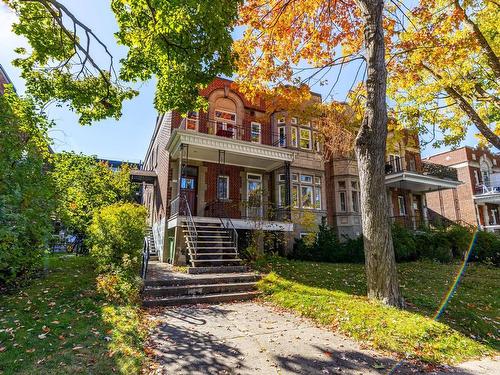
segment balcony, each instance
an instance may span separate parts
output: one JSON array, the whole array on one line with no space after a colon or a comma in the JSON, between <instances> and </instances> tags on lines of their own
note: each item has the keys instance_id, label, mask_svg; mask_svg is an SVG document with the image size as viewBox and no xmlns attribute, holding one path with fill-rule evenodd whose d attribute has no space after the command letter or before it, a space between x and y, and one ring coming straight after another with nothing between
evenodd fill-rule
<instances>
[{"instance_id":1,"label":"balcony","mask_svg":"<svg viewBox=\"0 0 500 375\"><path fill-rule=\"evenodd\" d=\"M490 177L486 183L476 185L474 189L474 199L476 203L481 203L500 204L500 173L493 173Z\"/></svg>"},{"instance_id":2,"label":"balcony","mask_svg":"<svg viewBox=\"0 0 500 375\"><path fill-rule=\"evenodd\" d=\"M408 190L419 193L423 193L448 189L453 189L462 183L458 179L457 170L453 168L436 164L426 162L422 162L422 167L420 171L415 167L403 168L401 159L395 162L387 163L385 168L386 176L386 186ZM407 163L408 166L412 164Z\"/></svg>"}]
</instances>

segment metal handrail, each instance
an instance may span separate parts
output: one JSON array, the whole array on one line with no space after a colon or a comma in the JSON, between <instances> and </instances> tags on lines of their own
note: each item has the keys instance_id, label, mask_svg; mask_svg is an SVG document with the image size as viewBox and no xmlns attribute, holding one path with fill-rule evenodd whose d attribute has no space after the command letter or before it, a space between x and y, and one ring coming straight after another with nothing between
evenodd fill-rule
<instances>
[{"instance_id":1,"label":"metal handrail","mask_svg":"<svg viewBox=\"0 0 500 375\"><path fill-rule=\"evenodd\" d=\"M180 201L184 203L186 207L187 219L187 224L189 235L191 239L192 245L194 249L194 253L196 256L197 252L197 248L198 244L197 242L198 238L198 234L191 211L188 201L185 195L183 194L179 196Z\"/></svg>"},{"instance_id":2,"label":"metal handrail","mask_svg":"<svg viewBox=\"0 0 500 375\"><path fill-rule=\"evenodd\" d=\"M149 242L147 238L148 237L144 237L143 250L142 258L141 271L141 277L144 281L146 278L148 265L149 259Z\"/></svg>"},{"instance_id":3,"label":"metal handrail","mask_svg":"<svg viewBox=\"0 0 500 375\"><path fill-rule=\"evenodd\" d=\"M236 249L236 253L238 253L238 234L233 222L232 221L230 217L227 213L227 212L225 207L224 204L220 205L219 206L219 213L218 217L224 229L229 232L232 241L235 249ZM219 203L223 203L224 202L218 201L215 202Z\"/></svg>"}]
</instances>

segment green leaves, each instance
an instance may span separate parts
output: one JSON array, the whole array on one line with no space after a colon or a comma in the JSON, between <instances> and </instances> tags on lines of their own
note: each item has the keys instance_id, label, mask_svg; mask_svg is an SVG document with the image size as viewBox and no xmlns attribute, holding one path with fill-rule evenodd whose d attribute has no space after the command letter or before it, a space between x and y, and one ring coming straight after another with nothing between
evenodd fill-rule
<instances>
[{"instance_id":1,"label":"green leaves","mask_svg":"<svg viewBox=\"0 0 500 375\"><path fill-rule=\"evenodd\" d=\"M158 111L177 110L183 112L203 107L205 102L198 96L198 90L209 83L218 75L230 75L233 68L234 57L231 52L232 39L230 34L237 16L237 11L240 1L232 0L206 1L188 0L181 1L139 0L111 0L112 7L121 31L115 34L120 43L129 47L127 58L122 61L121 78L128 81L146 80L154 76L158 79L155 106Z\"/></svg>"},{"instance_id":2,"label":"green leaves","mask_svg":"<svg viewBox=\"0 0 500 375\"><path fill-rule=\"evenodd\" d=\"M19 20L13 27L14 33L26 37L31 47L30 52L20 47L15 51L21 56L12 62L22 70L21 76L26 82L26 89L29 94L45 102L55 101L67 104L69 108L80 115L79 123L86 125L108 117L120 118L123 100L134 98L137 92L121 85L114 73L113 58L106 46L86 25L81 22L66 8L57 1L36 1L4 0L7 5L16 11ZM104 50L110 61L106 67L100 66L95 60L95 51L98 47Z\"/></svg>"}]
</instances>

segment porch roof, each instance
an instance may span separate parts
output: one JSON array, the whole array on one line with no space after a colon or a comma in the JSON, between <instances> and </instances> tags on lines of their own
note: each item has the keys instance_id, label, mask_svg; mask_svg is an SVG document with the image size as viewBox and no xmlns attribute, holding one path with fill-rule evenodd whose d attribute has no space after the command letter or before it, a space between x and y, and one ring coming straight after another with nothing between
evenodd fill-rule
<instances>
[{"instance_id":1,"label":"porch roof","mask_svg":"<svg viewBox=\"0 0 500 375\"><path fill-rule=\"evenodd\" d=\"M144 182L149 184L153 184L157 178L157 175L155 171L151 171L134 169L130 171L130 176L131 182L141 183Z\"/></svg>"},{"instance_id":2,"label":"porch roof","mask_svg":"<svg viewBox=\"0 0 500 375\"><path fill-rule=\"evenodd\" d=\"M485 203L496 204L500 204L500 191L498 192L493 191L488 193L478 194L474 195L473 198L476 203Z\"/></svg>"},{"instance_id":3,"label":"porch roof","mask_svg":"<svg viewBox=\"0 0 500 375\"><path fill-rule=\"evenodd\" d=\"M225 164L261 169L266 171L270 171L282 166L283 162L292 162L295 158L295 152L287 149L273 146L265 145L208 134L195 132L189 130L175 129L167 144L166 148L172 158L176 160L179 156L181 144L185 144L189 145L189 150L188 159L193 160L213 162L215 163L219 162L219 150L225 151Z\"/></svg>"},{"instance_id":4,"label":"porch roof","mask_svg":"<svg viewBox=\"0 0 500 375\"><path fill-rule=\"evenodd\" d=\"M462 182L454 180L448 179L407 171L400 172L386 175L386 186L391 187L399 188L421 193L429 192L448 189L453 189L460 185Z\"/></svg>"}]
</instances>

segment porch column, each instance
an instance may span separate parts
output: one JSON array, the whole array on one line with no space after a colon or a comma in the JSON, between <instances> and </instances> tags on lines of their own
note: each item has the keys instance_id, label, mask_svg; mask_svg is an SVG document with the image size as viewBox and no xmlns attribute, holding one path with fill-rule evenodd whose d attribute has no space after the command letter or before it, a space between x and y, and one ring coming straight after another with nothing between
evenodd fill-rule
<instances>
[{"instance_id":1,"label":"porch column","mask_svg":"<svg viewBox=\"0 0 500 375\"><path fill-rule=\"evenodd\" d=\"M416 229L416 219L415 214L414 201L413 203L414 197L413 195L410 191L408 194L408 198L410 206L410 212L412 225L413 229Z\"/></svg>"},{"instance_id":2,"label":"porch column","mask_svg":"<svg viewBox=\"0 0 500 375\"><path fill-rule=\"evenodd\" d=\"M291 188L291 181L290 162L286 161L284 167L285 181L285 219L291 219L291 207L292 203Z\"/></svg>"},{"instance_id":3,"label":"porch column","mask_svg":"<svg viewBox=\"0 0 500 375\"><path fill-rule=\"evenodd\" d=\"M475 210L477 223L478 227L478 229L481 229L482 226L480 217L479 210L480 209L478 204L474 203Z\"/></svg>"},{"instance_id":4,"label":"porch column","mask_svg":"<svg viewBox=\"0 0 500 375\"><path fill-rule=\"evenodd\" d=\"M423 220L426 226L428 223L428 212L427 207L426 194L424 193L421 195L422 199L422 214Z\"/></svg>"},{"instance_id":5,"label":"porch column","mask_svg":"<svg viewBox=\"0 0 500 375\"><path fill-rule=\"evenodd\" d=\"M486 226L490 225L490 220L489 216L488 207L485 203L483 206L483 213L485 225Z\"/></svg>"}]
</instances>

